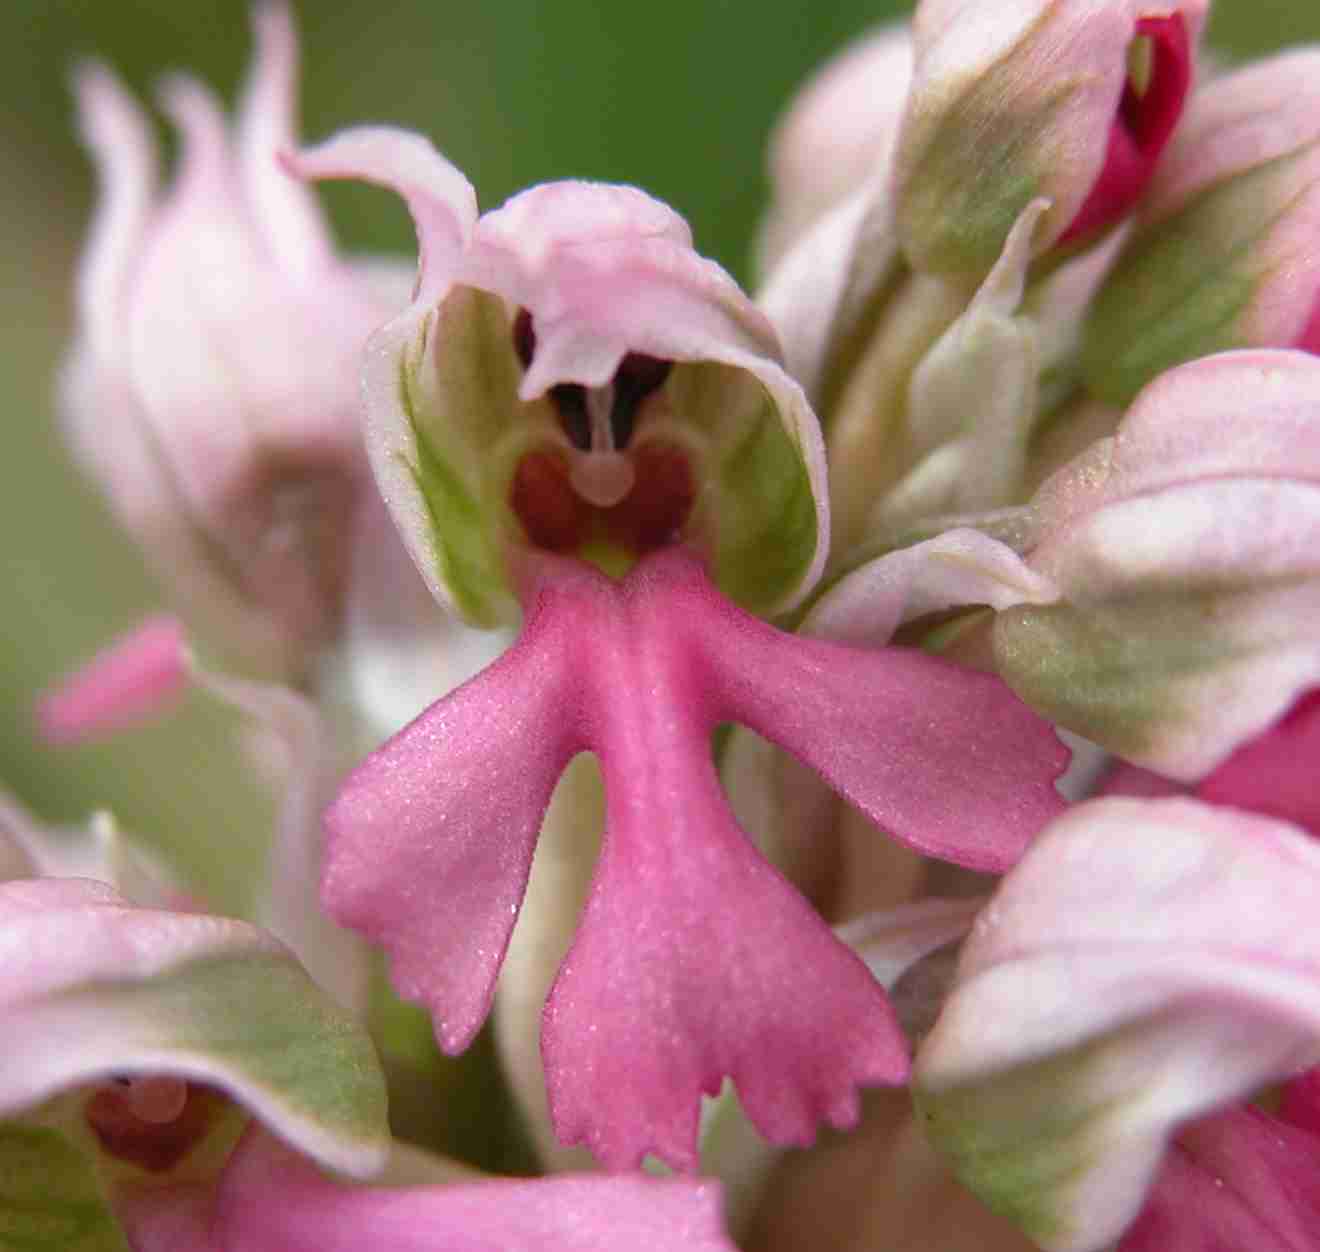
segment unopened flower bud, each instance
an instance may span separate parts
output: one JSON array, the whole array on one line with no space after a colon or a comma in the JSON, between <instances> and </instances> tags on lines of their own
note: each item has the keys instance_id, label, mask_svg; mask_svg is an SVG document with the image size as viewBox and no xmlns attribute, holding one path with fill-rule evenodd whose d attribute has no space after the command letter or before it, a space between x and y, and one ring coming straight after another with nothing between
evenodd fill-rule
<instances>
[{"instance_id":1,"label":"unopened flower bud","mask_svg":"<svg viewBox=\"0 0 1320 1252\"><path fill-rule=\"evenodd\" d=\"M360 273L336 258L317 207L306 190L277 166L276 152L294 143L295 37L287 10L273 5L256 10L257 56L232 138L215 97L194 80L171 80L163 94L164 106L182 133L182 156L172 187L158 200L155 191L155 158L147 121L110 71L95 65L81 71L77 84L83 132L101 176L102 196L79 281L80 327L62 388L69 435L79 459L180 600L208 624L217 638L251 664L295 672L305 664L307 649L325 641L337 624L356 495L365 476L358 444L359 358L368 333L406 299L406 291L387 294L379 267Z\"/></svg>"},{"instance_id":2,"label":"unopened flower bud","mask_svg":"<svg viewBox=\"0 0 1320 1252\"><path fill-rule=\"evenodd\" d=\"M1199 92L1151 187L1135 231L1100 294L1087 323L1082 363L1089 390L1112 403L1124 403L1160 372L1196 357L1237 347L1296 347L1320 352L1320 80L1320 47L1289 52L1217 79Z\"/></svg>"},{"instance_id":3,"label":"unopened flower bud","mask_svg":"<svg viewBox=\"0 0 1320 1252\"><path fill-rule=\"evenodd\" d=\"M1141 195L1180 116L1192 81L1194 52L1209 0L923 0L914 15L915 76L896 151L897 223L906 254L914 268L942 273L984 274L994 264L1014 223L1031 200L1045 197L1053 205L1036 238L1037 256L1058 244L1088 239L1126 214Z\"/></svg>"}]
</instances>

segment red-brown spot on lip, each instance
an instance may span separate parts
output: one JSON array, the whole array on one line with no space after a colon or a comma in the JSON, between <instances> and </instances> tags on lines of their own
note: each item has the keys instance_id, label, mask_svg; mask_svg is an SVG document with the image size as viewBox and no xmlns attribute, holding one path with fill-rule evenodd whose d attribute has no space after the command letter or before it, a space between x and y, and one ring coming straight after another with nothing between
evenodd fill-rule
<instances>
[{"instance_id":1,"label":"red-brown spot on lip","mask_svg":"<svg viewBox=\"0 0 1320 1252\"><path fill-rule=\"evenodd\" d=\"M554 552L572 551L584 541L590 531L592 506L577 494L570 482L570 468L566 455L562 451L548 449L529 453L521 458L514 473L510 491L510 505L533 545Z\"/></svg>"},{"instance_id":2,"label":"red-brown spot on lip","mask_svg":"<svg viewBox=\"0 0 1320 1252\"><path fill-rule=\"evenodd\" d=\"M219 1092L200 1084L188 1083L186 1100L179 1115L168 1122L145 1121L133 1111L128 1088L114 1085L101 1086L88 1100L84 1113L88 1125L105 1151L116 1158L128 1161L152 1172L163 1172L176 1166L204 1137L225 1097Z\"/></svg>"},{"instance_id":3,"label":"red-brown spot on lip","mask_svg":"<svg viewBox=\"0 0 1320 1252\"><path fill-rule=\"evenodd\" d=\"M653 551L673 541L688 518L695 496L695 487L687 454L678 446L653 442L637 448L632 457L636 475L636 485L628 496L604 513L608 534L620 545L640 555Z\"/></svg>"}]
</instances>

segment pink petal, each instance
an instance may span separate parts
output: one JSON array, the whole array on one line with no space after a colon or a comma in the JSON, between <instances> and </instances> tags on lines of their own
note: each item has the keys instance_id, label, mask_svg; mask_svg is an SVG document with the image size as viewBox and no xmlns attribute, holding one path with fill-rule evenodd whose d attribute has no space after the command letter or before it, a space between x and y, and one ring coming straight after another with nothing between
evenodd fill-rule
<instances>
[{"instance_id":1,"label":"pink petal","mask_svg":"<svg viewBox=\"0 0 1320 1252\"><path fill-rule=\"evenodd\" d=\"M292 14L286 0L263 0L253 8L252 22L256 43L256 53L239 112L236 139L238 162L245 195L254 223L265 234L270 250L286 273L309 275L335 263L333 245L318 207L308 190L279 166L277 155L297 145L298 40Z\"/></svg>"},{"instance_id":2,"label":"pink petal","mask_svg":"<svg viewBox=\"0 0 1320 1252\"><path fill-rule=\"evenodd\" d=\"M36 715L42 737L53 745L67 746L134 727L174 707L189 682L190 657L182 625L175 617L152 617L108 647L38 700Z\"/></svg>"},{"instance_id":3,"label":"pink petal","mask_svg":"<svg viewBox=\"0 0 1320 1252\"><path fill-rule=\"evenodd\" d=\"M440 1186L389 1188L348 1187L326 1179L310 1165L267 1136L251 1133L237 1150L222 1181L213 1228L214 1250L228 1252L359 1252L367 1248L388 1248L393 1252L671 1252L735 1252L721 1229L719 1188L716 1184L626 1177L566 1176L535 1180L496 1180Z\"/></svg>"},{"instance_id":4,"label":"pink petal","mask_svg":"<svg viewBox=\"0 0 1320 1252\"><path fill-rule=\"evenodd\" d=\"M1317 1252L1320 1248L1320 1136L1294 1127L1249 1105L1212 1116L1184 1129L1173 1143L1141 1216L1119 1243L1116 1252L1277 1252Z\"/></svg>"},{"instance_id":5,"label":"pink petal","mask_svg":"<svg viewBox=\"0 0 1320 1252\"><path fill-rule=\"evenodd\" d=\"M94 157L102 191L78 274L79 313L94 355L102 361L115 359L121 342L126 288L145 236L152 211L157 177L155 146L147 120L114 75L99 63L80 66L75 81L82 139Z\"/></svg>"},{"instance_id":6,"label":"pink petal","mask_svg":"<svg viewBox=\"0 0 1320 1252\"><path fill-rule=\"evenodd\" d=\"M1001 870L1011 867L1040 828L1065 807L1052 784L1068 765L1068 751L1046 723L1019 701L999 680L908 649L867 650L784 634L699 589L683 605L683 626L697 635L713 666L712 681L720 719L738 721L795 754L886 832L920 852L976 869Z\"/></svg>"},{"instance_id":7,"label":"pink petal","mask_svg":"<svg viewBox=\"0 0 1320 1252\"><path fill-rule=\"evenodd\" d=\"M454 271L478 218L475 193L469 181L423 137L397 128L381 126L361 126L344 131L312 149L282 154L289 171L304 179L360 179L393 190L404 199L413 218L419 239L420 267L414 307L432 307L455 276Z\"/></svg>"},{"instance_id":8,"label":"pink petal","mask_svg":"<svg viewBox=\"0 0 1320 1252\"><path fill-rule=\"evenodd\" d=\"M328 840L321 898L332 916L386 947L392 959L392 980L402 995L424 1002L433 1011L441 1044L452 1053L466 1048L489 1010L493 986L526 885L535 839L556 781L578 747L571 734L573 650L565 645L574 632L574 623L532 611L518 643L487 669L428 710L359 766L348 779L325 817Z\"/></svg>"},{"instance_id":9,"label":"pink petal","mask_svg":"<svg viewBox=\"0 0 1320 1252\"><path fill-rule=\"evenodd\" d=\"M1167 16L1143 17L1136 22L1135 37L1152 41L1152 67L1148 90L1139 97L1129 82L1125 86L1117 115L1112 122L1105 159L1099 176L1076 216L1059 239L1062 244L1119 220L1137 202L1147 185L1183 111L1192 84L1192 41L1183 15L1176 12Z\"/></svg>"},{"instance_id":10,"label":"pink petal","mask_svg":"<svg viewBox=\"0 0 1320 1252\"><path fill-rule=\"evenodd\" d=\"M814 637L875 647L884 646L902 623L928 614L971 605L988 605L1000 612L1021 603L1051 603L1059 594L1050 580L1033 571L1012 548L982 532L968 527L954 527L935 537L889 553L847 573L813 604L801 632Z\"/></svg>"}]
</instances>

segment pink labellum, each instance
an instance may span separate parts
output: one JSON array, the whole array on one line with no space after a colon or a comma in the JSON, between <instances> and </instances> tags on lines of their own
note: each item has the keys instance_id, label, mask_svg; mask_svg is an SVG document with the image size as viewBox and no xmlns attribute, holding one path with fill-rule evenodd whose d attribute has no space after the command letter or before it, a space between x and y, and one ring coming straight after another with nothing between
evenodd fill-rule
<instances>
[{"instance_id":1,"label":"pink labellum","mask_svg":"<svg viewBox=\"0 0 1320 1252\"><path fill-rule=\"evenodd\" d=\"M150 618L113 643L39 699L36 712L40 734L49 744L67 746L134 727L173 707L188 686L190 657L181 622L166 615Z\"/></svg>"},{"instance_id":2,"label":"pink labellum","mask_svg":"<svg viewBox=\"0 0 1320 1252\"><path fill-rule=\"evenodd\" d=\"M602 760L607 800L605 841L582 924L547 1003L543 1041L553 1113L561 1138L589 1144L610 1167L631 1167L650 1150L682 1168L695 1166L698 1097L733 1075L751 1120L776 1143L807 1143L818 1120L852 1124L857 1083L902 1082L907 1066L904 1045L881 988L781 876L760 858L732 816L714 770L710 737L720 723L741 722L801 757L888 832L917 849L980 868L1008 867L1062 802L1051 787L1068 754L1052 733L995 679L903 650L871 651L783 634L725 601L692 556L671 549L647 558L620 584L577 562L545 557L530 585L526 625L514 649L388 742L350 777L326 818L331 842L322 896L330 913L388 948L397 988L431 1008L445 1049L462 1050L483 1022L525 887L539 825L560 772L577 752L592 751Z\"/></svg>"},{"instance_id":3,"label":"pink labellum","mask_svg":"<svg viewBox=\"0 0 1320 1252\"><path fill-rule=\"evenodd\" d=\"M1150 76L1141 91L1128 78L1110 131L1105 161L1099 177L1076 216L1059 240L1065 244L1114 223L1133 207L1145 189L1183 111L1192 82L1192 46L1183 14L1175 13L1162 17L1144 17L1136 22L1135 38L1150 40Z\"/></svg>"}]
</instances>

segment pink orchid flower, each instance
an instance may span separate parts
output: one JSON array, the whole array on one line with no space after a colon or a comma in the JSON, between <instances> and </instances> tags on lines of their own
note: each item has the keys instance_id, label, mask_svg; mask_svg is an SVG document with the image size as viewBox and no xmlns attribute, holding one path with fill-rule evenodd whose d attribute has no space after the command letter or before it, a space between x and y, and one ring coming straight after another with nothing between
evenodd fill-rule
<instances>
[{"instance_id":1,"label":"pink orchid flower","mask_svg":"<svg viewBox=\"0 0 1320 1252\"><path fill-rule=\"evenodd\" d=\"M781 369L774 332L719 268L695 255L685 223L635 189L565 183L534 188L478 220L471 186L418 136L370 128L348 132L288 161L304 177L360 177L398 190L417 223L422 265L414 306L379 333L367 351L368 449L384 496L421 571L435 591L475 623L524 619L517 646L375 753L349 779L331 810L323 897L331 914L387 948L397 989L431 1008L445 1049L465 1048L485 1017L527 881L537 832L557 779L577 752L596 752L606 778L606 840L578 935L547 1001L542 1038L553 1117L561 1140L589 1145L610 1167L633 1167L650 1151L685 1169L696 1165L698 1100L732 1074L753 1122L775 1142L807 1143L820 1119L847 1126L856 1116L856 1084L903 1081L906 1051L880 986L738 830L717 779L709 742L720 722L741 721L800 755L894 835L932 854L1003 869L1061 803L1051 785L1066 755L1051 733L990 680L913 653L867 651L784 635L745 612L779 612L799 601L824 562L826 527L820 435L801 391ZM807 952L814 977L798 977Z\"/></svg>"},{"instance_id":2,"label":"pink orchid flower","mask_svg":"<svg viewBox=\"0 0 1320 1252\"><path fill-rule=\"evenodd\" d=\"M62 399L74 453L177 596L244 663L298 677L339 623L358 497L365 482L358 421L360 356L369 332L407 301L406 279L382 264L352 264L337 257L318 208L308 192L278 169L275 152L295 143L296 39L288 9L270 3L254 9L256 57L231 135L215 96L191 78L170 79L161 97L183 140L179 166L168 192L157 197L154 145L148 121L108 69L85 66L76 79L81 127L100 174L102 192L78 278L79 334L63 378Z\"/></svg>"}]
</instances>

